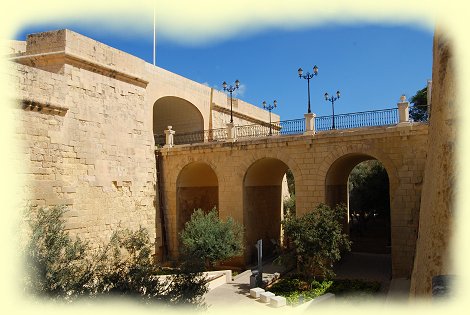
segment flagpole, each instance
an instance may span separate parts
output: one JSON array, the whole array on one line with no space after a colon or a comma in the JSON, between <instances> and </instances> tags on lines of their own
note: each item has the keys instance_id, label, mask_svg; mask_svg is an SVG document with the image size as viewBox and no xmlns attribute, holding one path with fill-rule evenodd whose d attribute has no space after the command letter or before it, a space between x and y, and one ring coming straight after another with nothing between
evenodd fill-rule
<instances>
[{"instance_id":1,"label":"flagpole","mask_svg":"<svg viewBox=\"0 0 470 315\"><path fill-rule=\"evenodd\" d=\"M156 21L155 8L155 4L154 2L153 15L153 64L155 67L156 63Z\"/></svg>"}]
</instances>

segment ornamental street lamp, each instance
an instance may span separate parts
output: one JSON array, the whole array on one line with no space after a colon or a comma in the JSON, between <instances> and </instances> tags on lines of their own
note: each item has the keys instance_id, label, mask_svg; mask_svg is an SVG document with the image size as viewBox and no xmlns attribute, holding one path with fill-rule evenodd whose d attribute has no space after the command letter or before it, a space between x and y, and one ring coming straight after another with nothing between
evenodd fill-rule
<instances>
[{"instance_id":1,"label":"ornamental street lamp","mask_svg":"<svg viewBox=\"0 0 470 315\"><path fill-rule=\"evenodd\" d=\"M277 107L277 102L278 101L274 100L273 105L267 104L266 101L263 101L263 108L268 110L269 112L269 135L272 135L272 131L271 116L271 111L275 108Z\"/></svg>"},{"instance_id":2,"label":"ornamental street lamp","mask_svg":"<svg viewBox=\"0 0 470 315\"><path fill-rule=\"evenodd\" d=\"M235 82L235 86L229 85L231 86L227 87L227 83L224 81L222 85L224 90L224 91L228 91L230 94L230 123L233 123L233 119L232 100L232 94L235 90L239 88L240 82L238 79Z\"/></svg>"},{"instance_id":3,"label":"ornamental street lamp","mask_svg":"<svg viewBox=\"0 0 470 315\"><path fill-rule=\"evenodd\" d=\"M303 74L303 72L302 68L299 68L298 71L299 78L302 78L307 79L308 83L308 111L309 115L311 113L310 98L310 82L309 84L310 79L311 79L318 74L318 67L315 65L313 68L313 72L311 75L308 71L305 75L301 75Z\"/></svg>"},{"instance_id":4,"label":"ornamental street lamp","mask_svg":"<svg viewBox=\"0 0 470 315\"><path fill-rule=\"evenodd\" d=\"M334 106L334 102L340 98L340 91L337 91L336 93L336 97L333 96L329 97L328 93L326 93L324 94L325 98L326 101L330 101L332 104L332 110L333 114L332 119L332 129L335 129L335 121Z\"/></svg>"}]
</instances>

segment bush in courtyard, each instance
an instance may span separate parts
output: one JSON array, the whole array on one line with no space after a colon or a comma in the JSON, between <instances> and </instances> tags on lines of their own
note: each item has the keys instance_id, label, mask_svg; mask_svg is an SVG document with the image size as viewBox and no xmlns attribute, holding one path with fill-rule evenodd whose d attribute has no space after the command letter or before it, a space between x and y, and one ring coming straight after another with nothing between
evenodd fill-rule
<instances>
[{"instance_id":1,"label":"bush in courtyard","mask_svg":"<svg viewBox=\"0 0 470 315\"><path fill-rule=\"evenodd\" d=\"M339 260L341 256L341 251L346 250L350 250L350 242L347 235L342 232L342 222L347 210L343 205L339 205L333 209L323 204L321 204L313 210L300 217L289 217L282 221L285 236L289 243L289 248L281 255L280 260L287 268L296 267L298 271L310 278L314 278L318 275L327 279L334 276L333 267L333 263Z\"/></svg>"},{"instance_id":2,"label":"bush in courtyard","mask_svg":"<svg viewBox=\"0 0 470 315\"><path fill-rule=\"evenodd\" d=\"M243 227L239 224L229 217L225 222L219 219L215 208L206 214L200 209L196 210L192 215L190 221L186 222L184 230L180 233L181 247L183 257L188 261L198 261L205 265L206 268L212 268L215 262L227 259L234 256L242 254L243 248Z\"/></svg>"},{"instance_id":3,"label":"bush in courtyard","mask_svg":"<svg viewBox=\"0 0 470 315\"><path fill-rule=\"evenodd\" d=\"M30 228L28 242L25 248L25 253L27 271L25 279L25 288L35 296L46 297L56 300L62 299L70 301L83 296L95 297L117 295L133 296L145 302L161 302L167 304L190 304L201 306L203 296L207 291L206 281L202 274L183 269L175 270L175 274L164 277L157 277L162 270L153 262L151 254L153 246L150 242L148 232L143 228L133 231L126 229L115 231L112 236L110 242L96 250L91 250L88 243L82 241L77 237L73 239L65 229L65 221L62 217L67 208L61 206L49 208L40 208L35 212L29 211L28 215Z\"/></svg>"}]
</instances>

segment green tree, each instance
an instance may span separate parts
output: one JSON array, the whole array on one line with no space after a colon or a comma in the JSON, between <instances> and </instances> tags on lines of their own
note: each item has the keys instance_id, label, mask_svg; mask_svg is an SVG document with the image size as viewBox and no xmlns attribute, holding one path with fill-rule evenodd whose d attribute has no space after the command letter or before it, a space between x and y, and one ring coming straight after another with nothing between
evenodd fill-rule
<instances>
[{"instance_id":1,"label":"green tree","mask_svg":"<svg viewBox=\"0 0 470 315\"><path fill-rule=\"evenodd\" d=\"M427 102L427 87L426 87L422 89L418 91L417 91L415 95L411 97L410 101L413 105L410 109L409 115L412 120L415 121L419 122L423 121L427 121L429 117L428 113Z\"/></svg>"},{"instance_id":2,"label":"green tree","mask_svg":"<svg viewBox=\"0 0 470 315\"><path fill-rule=\"evenodd\" d=\"M291 170L289 168L286 172L286 177L288 186L289 194L292 195L290 196L295 195L295 182L293 174Z\"/></svg>"},{"instance_id":3,"label":"green tree","mask_svg":"<svg viewBox=\"0 0 470 315\"><path fill-rule=\"evenodd\" d=\"M93 275L92 264L86 252L88 245L77 237L74 241L65 230L62 216L66 209L63 205L51 208L39 208L35 216L31 211L27 213L27 219L30 224L30 235L25 249L27 273L26 271L25 285L27 290L33 294L47 296L53 299L70 299L88 293L90 289L87 284L91 281Z\"/></svg>"},{"instance_id":4,"label":"green tree","mask_svg":"<svg viewBox=\"0 0 470 315\"><path fill-rule=\"evenodd\" d=\"M89 245L78 238L73 239L65 229L65 222L63 215L67 209L63 206L48 208L41 208L36 211L28 211L29 231L28 242L24 249L25 253L27 272L24 280L27 291L34 295L53 299L72 301L79 297L94 297L114 295L125 296L131 296L145 303L160 302L167 305L184 304L203 306L203 295L207 292L206 279L199 273L181 268L175 270L174 274L164 277L159 277L160 267L154 263L151 255L153 246L150 242L148 232L142 228L136 231L125 229L114 232L109 243L96 250L89 249Z\"/></svg>"},{"instance_id":5,"label":"green tree","mask_svg":"<svg viewBox=\"0 0 470 315\"><path fill-rule=\"evenodd\" d=\"M186 222L184 230L180 234L182 255L187 259L194 261L198 260L205 265L206 268L212 268L215 262L223 260L241 254L243 250L243 227L239 224L229 217L225 222L219 219L215 208L206 214L200 209L196 210L192 215L190 221Z\"/></svg>"},{"instance_id":6,"label":"green tree","mask_svg":"<svg viewBox=\"0 0 470 315\"><path fill-rule=\"evenodd\" d=\"M291 196L283 200L283 205L284 217L293 216L295 216L296 210L296 202L295 195L289 195Z\"/></svg>"},{"instance_id":7,"label":"green tree","mask_svg":"<svg viewBox=\"0 0 470 315\"><path fill-rule=\"evenodd\" d=\"M388 218L390 214L389 181L386 170L380 162L376 160L368 160L357 165L351 172L349 179L349 205L350 215L354 216L364 224L370 217L377 216Z\"/></svg>"},{"instance_id":8,"label":"green tree","mask_svg":"<svg viewBox=\"0 0 470 315\"><path fill-rule=\"evenodd\" d=\"M340 259L342 250L350 250L350 243L347 235L343 233L341 223L347 210L343 205L339 205L333 209L323 204L321 204L312 211L300 217L290 217L282 221L285 236L289 241L289 248L285 250L281 256L280 260L287 268L296 267L298 271L304 273L306 276L315 278L317 274L327 279L334 276L333 267L333 263Z\"/></svg>"}]
</instances>

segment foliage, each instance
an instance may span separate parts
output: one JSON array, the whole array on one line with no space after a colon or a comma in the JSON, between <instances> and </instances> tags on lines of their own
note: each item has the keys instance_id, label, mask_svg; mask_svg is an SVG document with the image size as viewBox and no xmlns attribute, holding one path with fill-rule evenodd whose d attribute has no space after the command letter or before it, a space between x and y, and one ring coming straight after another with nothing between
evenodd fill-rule
<instances>
[{"instance_id":1,"label":"foliage","mask_svg":"<svg viewBox=\"0 0 470 315\"><path fill-rule=\"evenodd\" d=\"M427 95L427 87L426 87L422 89L418 91L417 91L415 95L411 97L410 101L413 105L410 109L409 113L410 117L413 121L419 122L428 120Z\"/></svg>"},{"instance_id":2,"label":"foliage","mask_svg":"<svg viewBox=\"0 0 470 315\"><path fill-rule=\"evenodd\" d=\"M219 219L215 208L206 214L200 209L196 210L191 216L191 220L186 223L184 229L180 234L181 244L181 248L183 256L187 261L200 262L207 268L212 267L215 262L219 261L241 254L243 250L243 227L239 224L229 217L225 222Z\"/></svg>"},{"instance_id":3,"label":"foliage","mask_svg":"<svg viewBox=\"0 0 470 315\"><path fill-rule=\"evenodd\" d=\"M289 168L286 172L286 176L288 187L289 197L284 199L283 202L283 213L284 217L290 216L294 216L296 211L296 207L295 188L295 183L292 171Z\"/></svg>"},{"instance_id":4,"label":"foliage","mask_svg":"<svg viewBox=\"0 0 470 315\"><path fill-rule=\"evenodd\" d=\"M291 305L296 305L310 300L327 293L332 293L339 297L351 296L355 297L361 295L367 295L371 296L379 291L380 287L380 283L360 280L355 280L339 279L319 281L314 280L310 282L303 278L295 275L281 279L269 288L269 291L281 296L286 297L287 303Z\"/></svg>"},{"instance_id":5,"label":"foliage","mask_svg":"<svg viewBox=\"0 0 470 315\"><path fill-rule=\"evenodd\" d=\"M334 293L334 294L339 296L359 292L372 294L378 292L381 286L379 282L375 281L366 281L354 279L355 280L347 279L343 279L339 280L334 280L331 286L329 287L328 292Z\"/></svg>"},{"instance_id":6,"label":"foliage","mask_svg":"<svg viewBox=\"0 0 470 315\"><path fill-rule=\"evenodd\" d=\"M54 298L70 298L88 293L90 289L88 285L92 278L93 273L92 268L92 263L86 255L87 244L82 241L78 238L72 240L64 228L64 221L61 217L66 209L62 206L50 208L39 208L36 216L32 216L32 212L27 214L31 229L31 235L25 249L27 274L26 283L26 289L35 294L44 295Z\"/></svg>"},{"instance_id":7,"label":"foliage","mask_svg":"<svg viewBox=\"0 0 470 315\"><path fill-rule=\"evenodd\" d=\"M291 170L289 168L286 172L286 176L288 187L289 194L292 196L293 195L295 195L295 182L293 174Z\"/></svg>"},{"instance_id":8,"label":"foliage","mask_svg":"<svg viewBox=\"0 0 470 315\"><path fill-rule=\"evenodd\" d=\"M206 279L200 274L187 269L178 269L173 275L158 277L161 270L152 260L151 254L153 246L150 242L148 232L142 228L136 231L125 229L114 232L109 243L96 250L91 250L88 244L77 238L73 240L65 229L65 222L63 218L66 208L62 206L48 208L39 208L35 214L31 210L28 214L31 233L25 252L27 271L25 281L26 289L34 295L58 300L63 299L70 301L83 296L95 297L102 296L133 296L146 303L155 302L162 302L168 305L192 304L198 306L202 306L202 297L207 292Z\"/></svg>"},{"instance_id":9,"label":"foliage","mask_svg":"<svg viewBox=\"0 0 470 315\"><path fill-rule=\"evenodd\" d=\"M357 219L361 221L367 221L370 217L375 216L389 217L390 213L389 182L388 176L386 171L382 164L376 160L369 160L358 164L352 171L349 177L349 195L350 193L349 204L350 214Z\"/></svg>"},{"instance_id":10,"label":"foliage","mask_svg":"<svg viewBox=\"0 0 470 315\"><path fill-rule=\"evenodd\" d=\"M309 284L307 281L296 278L285 278L287 279L282 279L277 282L270 287L269 291L274 293L278 295L286 297L287 303L290 305L294 305L311 300L326 293L327 289L330 287L333 282L331 281L325 281L319 282L314 280Z\"/></svg>"},{"instance_id":11,"label":"foliage","mask_svg":"<svg viewBox=\"0 0 470 315\"><path fill-rule=\"evenodd\" d=\"M288 268L296 266L298 271L303 273L309 277L315 278L317 274L327 279L334 276L333 267L333 263L341 258L341 250L350 250L350 243L347 235L342 233L342 221L346 213L346 208L342 204L333 209L323 204L321 204L312 211L300 217L289 217L281 222L284 229L284 234L289 241L290 249L285 250L280 257L280 261Z\"/></svg>"},{"instance_id":12,"label":"foliage","mask_svg":"<svg viewBox=\"0 0 470 315\"><path fill-rule=\"evenodd\" d=\"M283 211L284 217L293 216L295 216L296 210L296 200L295 195L291 195L290 197L283 200Z\"/></svg>"}]
</instances>

